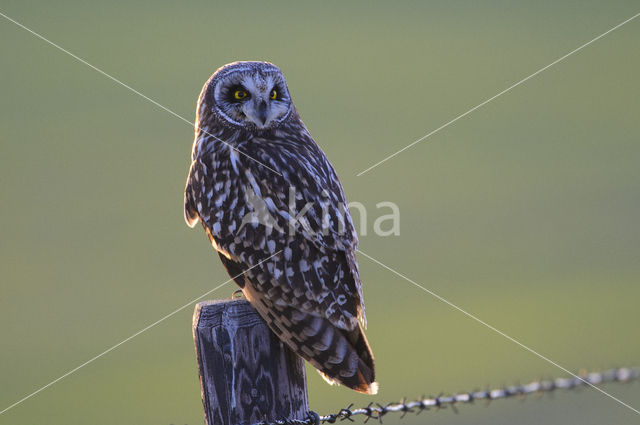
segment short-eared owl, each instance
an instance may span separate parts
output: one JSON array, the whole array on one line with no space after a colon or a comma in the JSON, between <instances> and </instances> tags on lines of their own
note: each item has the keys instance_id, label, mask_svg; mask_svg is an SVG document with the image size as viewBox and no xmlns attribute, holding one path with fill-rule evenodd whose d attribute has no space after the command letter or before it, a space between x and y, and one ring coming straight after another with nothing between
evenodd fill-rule
<instances>
[{"instance_id":1,"label":"short-eared owl","mask_svg":"<svg viewBox=\"0 0 640 425\"><path fill-rule=\"evenodd\" d=\"M363 393L376 393L374 358L362 328L366 323L361 284L355 253L358 242L342 188L334 169L301 120L292 101L284 76L277 66L265 62L236 62L219 68L205 84L198 99L195 141L193 145L192 160L185 191L185 219L192 228L200 221L224 265L249 300L277 336L295 352L311 363L330 383L338 383Z\"/></svg>"}]
</instances>

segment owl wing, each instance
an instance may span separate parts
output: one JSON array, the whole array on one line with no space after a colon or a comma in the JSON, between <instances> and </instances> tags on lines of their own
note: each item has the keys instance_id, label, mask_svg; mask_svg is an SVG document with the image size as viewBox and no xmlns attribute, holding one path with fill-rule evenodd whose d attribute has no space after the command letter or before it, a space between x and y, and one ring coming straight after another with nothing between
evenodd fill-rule
<instances>
[{"instance_id":1,"label":"owl wing","mask_svg":"<svg viewBox=\"0 0 640 425\"><path fill-rule=\"evenodd\" d=\"M228 270L246 269L275 254L279 264L269 261L247 274L258 290L272 301L327 318L341 329L352 330L357 327L357 319L366 320L360 279L355 254L357 238L341 185L333 167L309 135L304 141L255 141L238 146L246 155L227 149L199 156L192 164L185 192L185 219L192 226L201 221L212 243L220 253Z\"/></svg>"},{"instance_id":2,"label":"owl wing","mask_svg":"<svg viewBox=\"0 0 640 425\"><path fill-rule=\"evenodd\" d=\"M184 217L186 222L189 227L194 228L197 224L199 220L199 217L192 185L196 184L199 185L198 181L198 177L194 174L198 172L193 167L198 168L197 162L195 159L191 164L184 193Z\"/></svg>"}]
</instances>

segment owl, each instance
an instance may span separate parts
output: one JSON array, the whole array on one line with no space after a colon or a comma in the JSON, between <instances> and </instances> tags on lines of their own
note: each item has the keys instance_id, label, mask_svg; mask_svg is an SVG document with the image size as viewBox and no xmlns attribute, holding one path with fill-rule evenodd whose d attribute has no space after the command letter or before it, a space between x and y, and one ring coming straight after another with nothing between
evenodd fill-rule
<instances>
[{"instance_id":1,"label":"owl","mask_svg":"<svg viewBox=\"0 0 640 425\"><path fill-rule=\"evenodd\" d=\"M373 354L363 330L366 325L365 310L361 283L355 254L358 240L346 203L344 192L334 169L305 126L295 108L285 79L279 68L268 62L235 62L219 68L205 84L198 98L192 159L185 190L184 215L190 228L200 222L224 266L252 305L282 342L316 368L329 383L343 385L359 392L373 394L377 392Z\"/></svg>"}]
</instances>

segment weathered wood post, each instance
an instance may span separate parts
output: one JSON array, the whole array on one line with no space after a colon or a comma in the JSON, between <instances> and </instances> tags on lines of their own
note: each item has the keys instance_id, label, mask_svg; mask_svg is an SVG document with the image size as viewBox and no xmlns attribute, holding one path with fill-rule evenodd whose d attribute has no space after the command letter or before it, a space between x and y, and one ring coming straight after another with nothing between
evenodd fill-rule
<instances>
[{"instance_id":1,"label":"weathered wood post","mask_svg":"<svg viewBox=\"0 0 640 425\"><path fill-rule=\"evenodd\" d=\"M222 300L202 302L196 305L193 320L193 330L206 425L247 425L283 419L306 419L309 413L304 361L289 350L270 330L264 321L246 300Z\"/></svg>"}]
</instances>

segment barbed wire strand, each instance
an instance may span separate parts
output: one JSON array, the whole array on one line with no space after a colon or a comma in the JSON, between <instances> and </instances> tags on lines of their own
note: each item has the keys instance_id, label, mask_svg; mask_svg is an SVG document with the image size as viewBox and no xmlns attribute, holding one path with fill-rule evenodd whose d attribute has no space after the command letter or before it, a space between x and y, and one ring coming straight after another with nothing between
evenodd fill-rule
<instances>
[{"instance_id":1,"label":"barbed wire strand","mask_svg":"<svg viewBox=\"0 0 640 425\"><path fill-rule=\"evenodd\" d=\"M541 395L559 390L571 390L586 386L587 384L598 385L616 382L625 383L640 379L640 368L636 367L630 368L625 367L610 369L603 372L578 373L579 378L574 377L550 379L551 380L540 379L524 385L514 385L501 388L473 391L446 396L428 397L423 397L417 400L408 402L404 400L383 405L376 403L371 403L365 407L353 409L353 403L335 413L323 415L310 411L308 417L302 420L290 419L277 420L272 422L264 421L259 425L318 425L346 420L353 421L353 416L363 416L365 423L372 419L382 422L383 417L390 413L401 413L401 418L410 413L419 414L423 411L448 407L457 412L456 407L458 403L468 404L482 400L489 402L499 399L518 397L523 398L528 395L534 394Z\"/></svg>"}]
</instances>

